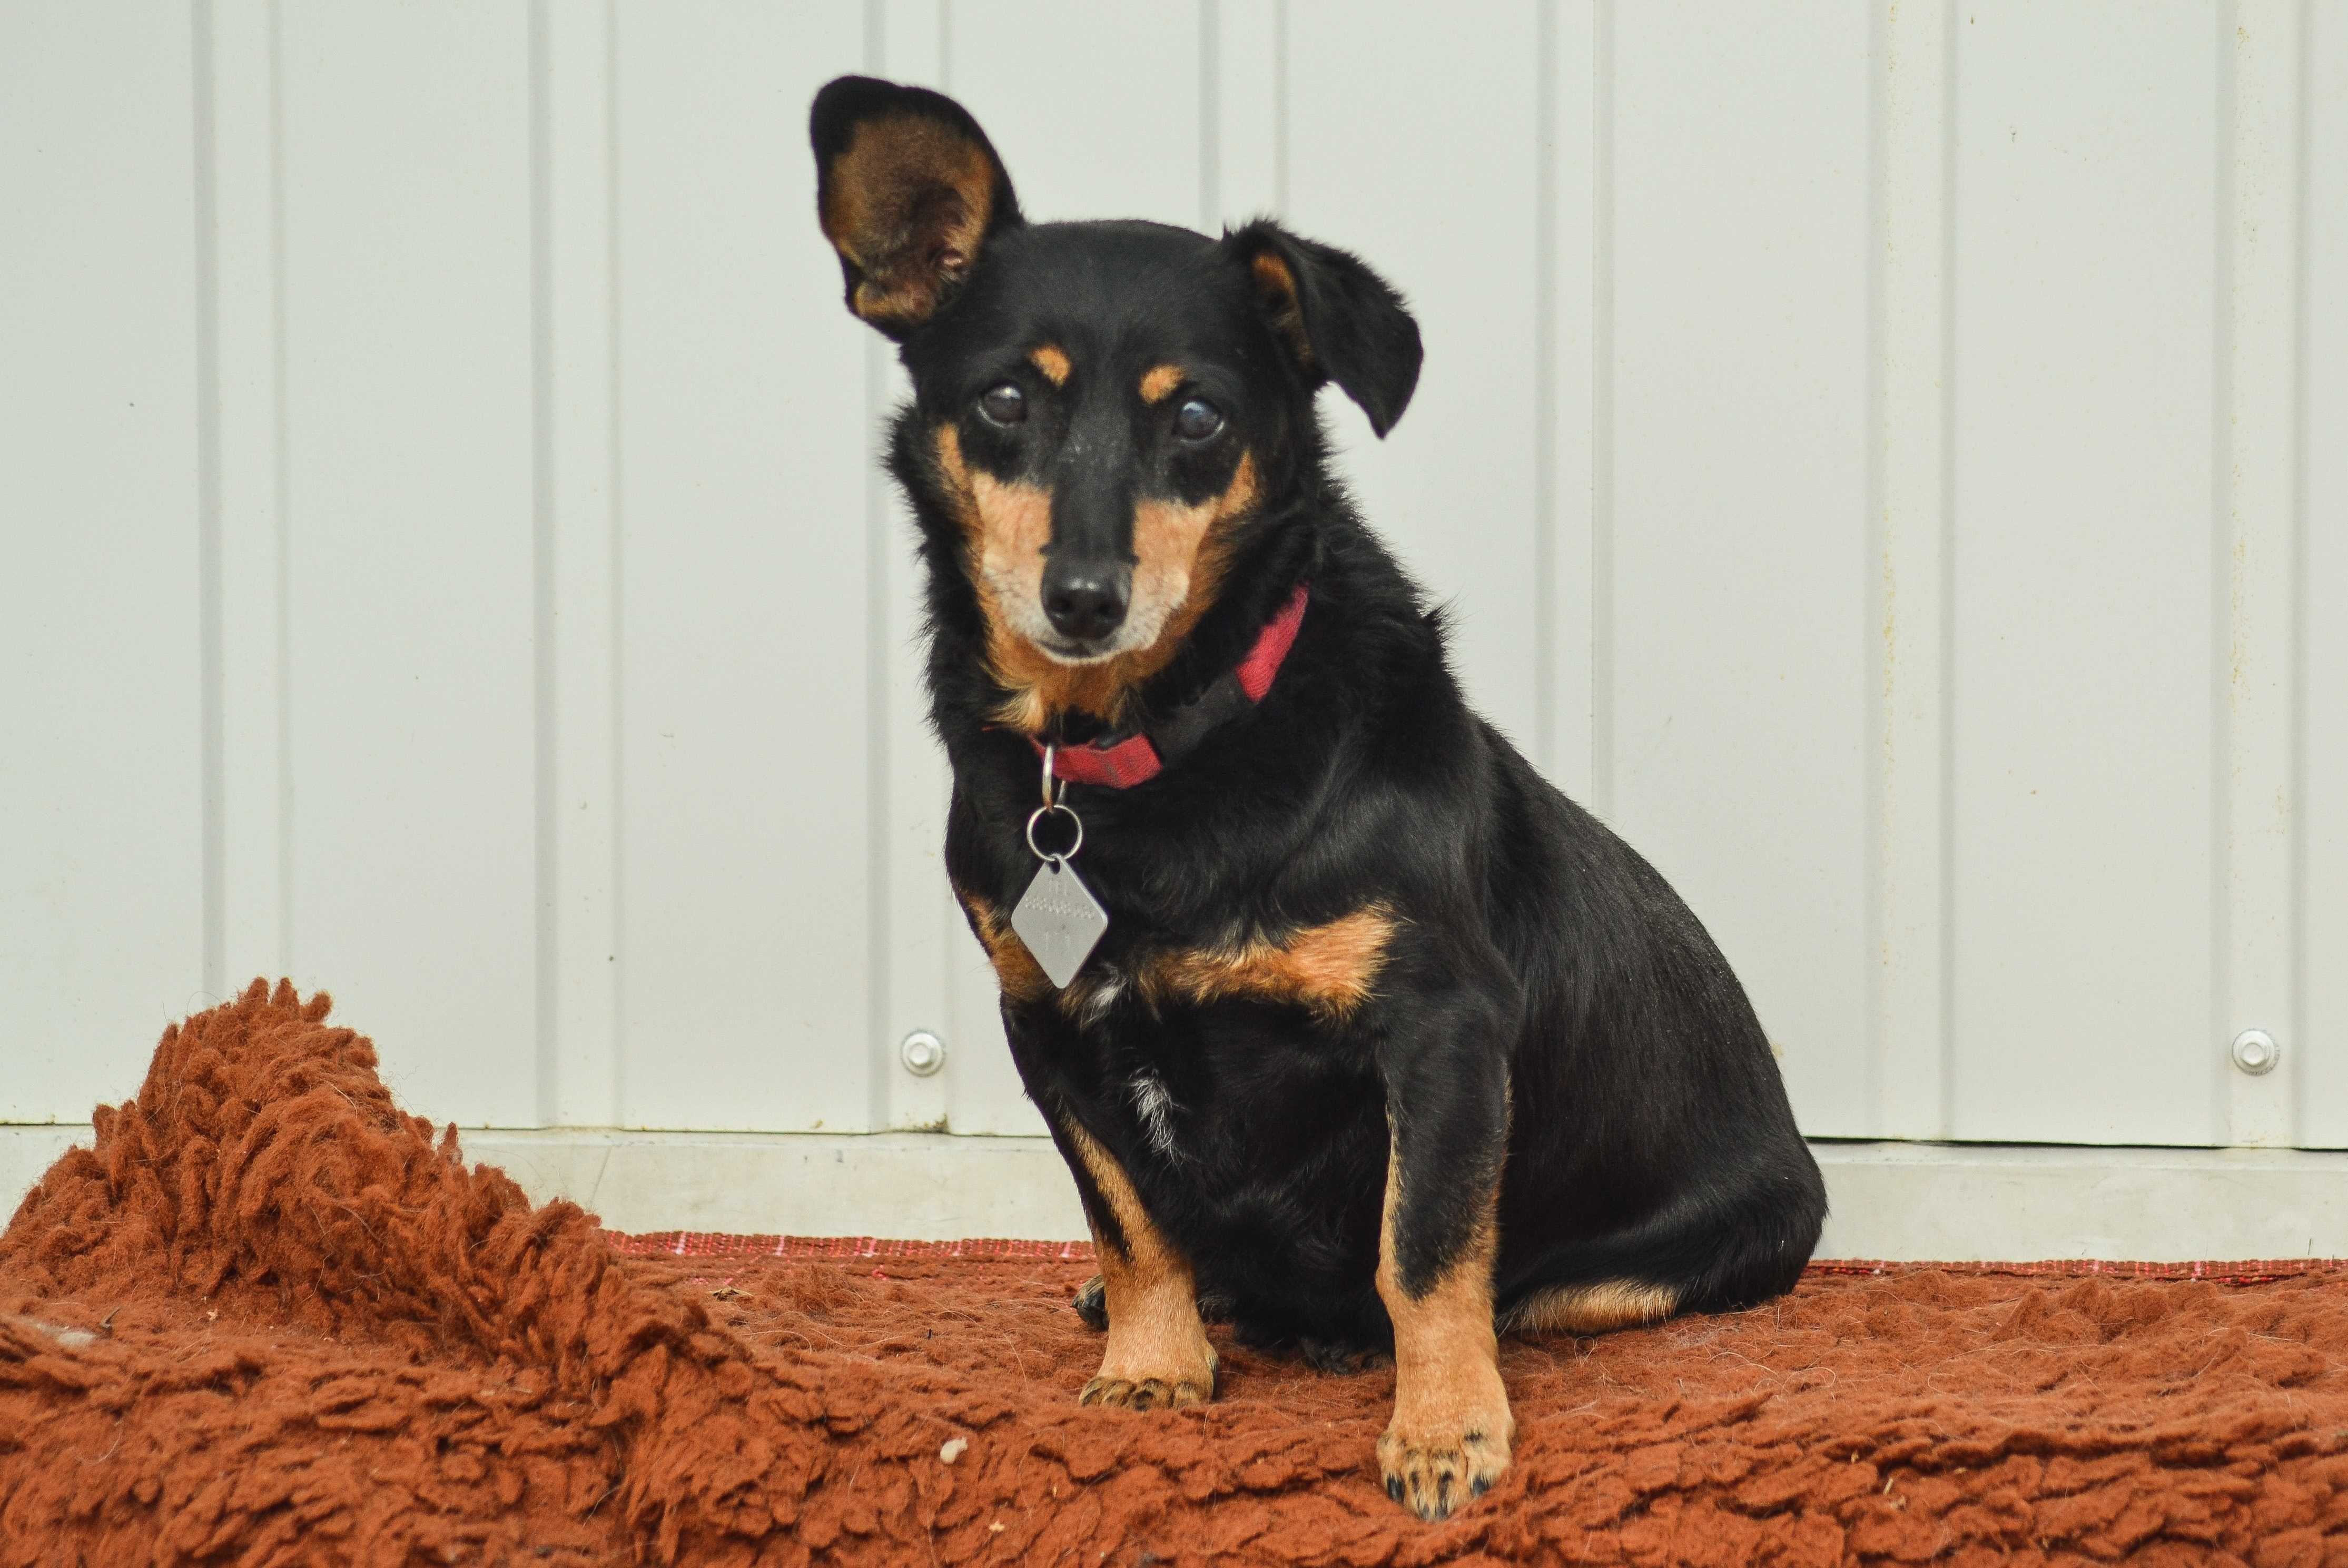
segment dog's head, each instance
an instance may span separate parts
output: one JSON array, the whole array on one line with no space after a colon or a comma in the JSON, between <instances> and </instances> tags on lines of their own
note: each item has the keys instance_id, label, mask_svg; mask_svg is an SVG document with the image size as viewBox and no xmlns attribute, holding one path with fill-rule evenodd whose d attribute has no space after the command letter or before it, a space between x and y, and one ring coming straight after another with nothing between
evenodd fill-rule
<instances>
[{"instance_id":1,"label":"dog's head","mask_svg":"<svg viewBox=\"0 0 2348 1568\"><path fill-rule=\"evenodd\" d=\"M819 92L811 117L821 227L841 259L849 310L901 345L922 451L913 479L962 530L966 570L986 622L989 665L1012 697L1002 717L1032 730L1065 707L1111 718L1125 692L1165 665L1215 598L1247 530L1298 480L1300 453L1318 449L1313 395L1332 381L1360 405L1381 437L1404 412L1422 357L1416 326L1394 291L1354 257L1259 221L1219 239L1141 221L1031 224L1022 218L1010 178L979 125L953 100L927 90L851 76Z\"/></svg>"}]
</instances>

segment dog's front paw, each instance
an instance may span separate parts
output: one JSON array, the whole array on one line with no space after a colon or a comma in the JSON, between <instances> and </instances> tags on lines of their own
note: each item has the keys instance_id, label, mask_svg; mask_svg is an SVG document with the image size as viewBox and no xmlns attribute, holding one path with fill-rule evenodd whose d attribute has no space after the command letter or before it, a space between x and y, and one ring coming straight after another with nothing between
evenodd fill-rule
<instances>
[{"instance_id":1,"label":"dog's front paw","mask_svg":"<svg viewBox=\"0 0 2348 1568\"><path fill-rule=\"evenodd\" d=\"M1377 1440L1377 1452L1387 1494L1426 1521L1439 1522L1472 1498L1482 1496L1507 1469L1510 1457L1509 1442L1498 1432L1471 1430L1437 1435L1405 1436L1390 1429Z\"/></svg>"},{"instance_id":2,"label":"dog's front paw","mask_svg":"<svg viewBox=\"0 0 2348 1568\"><path fill-rule=\"evenodd\" d=\"M1210 1367L1202 1381L1195 1376L1124 1377L1105 1374L1093 1377L1081 1391L1078 1403L1143 1410L1170 1408L1207 1402L1213 1395L1213 1373Z\"/></svg>"},{"instance_id":3,"label":"dog's front paw","mask_svg":"<svg viewBox=\"0 0 2348 1568\"><path fill-rule=\"evenodd\" d=\"M1468 1346L1447 1355L1411 1355L1398 1346L1395 1401L1390 1423L1375 1447L1388 1495L1426 1522L1440 1521L1489 1489L1505 1471L1510 1460L1515 1425L1501 1377L1487 1337L1480 1347Z\"/></svg>"},{"instance_id":4,"label":"dog's front paw","mask_svg":"<svg viewBox=\"0 0 2348 1568\"><path fill-rule=\"evenodd\" d=\"M1171 1333L1161 1338L1142 1339L1128 1327L1121 1339L1113 1318L1110 1342L1097 1376L1087 1381L1079 1396L1079 1404L1142 1410L1167 1409L1207 1402L1214 1397L1220 1359L1194 1318L1188 1334Z\"/></svg>"}]
</instances>

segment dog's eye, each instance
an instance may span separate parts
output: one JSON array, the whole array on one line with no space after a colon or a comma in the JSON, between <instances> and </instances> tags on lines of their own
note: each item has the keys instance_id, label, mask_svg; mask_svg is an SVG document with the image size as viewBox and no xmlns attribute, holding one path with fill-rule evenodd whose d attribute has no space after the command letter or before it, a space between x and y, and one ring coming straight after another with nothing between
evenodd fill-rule
<instances>
[{"instance_id":1,"label":"dog's eye","mask_svg":"<svg viewBox=\"0 0 2348 1568\"><path fill-rule=\"evenodd\" d=\"M1220 433L1225 424L1224 416L1210 403L1197 397L1184 401L1176 413L1174 427L1177 435L1183 440L1195 443L1203 442Z\"/></svg>"},{"instance_id":2,"label":"dog's eye","mask_svg":"<svg viewBox=\"0 0 2348 1568\"><path fill-rule=\"evenodd\" d=\"M1026 399L1021 388L1014 383L1006 382L990 388L980 397L979 405L982 413L989 420L996 425L1010 426L1023 422L1027 416Z\"/></svg>"}]
</instances>

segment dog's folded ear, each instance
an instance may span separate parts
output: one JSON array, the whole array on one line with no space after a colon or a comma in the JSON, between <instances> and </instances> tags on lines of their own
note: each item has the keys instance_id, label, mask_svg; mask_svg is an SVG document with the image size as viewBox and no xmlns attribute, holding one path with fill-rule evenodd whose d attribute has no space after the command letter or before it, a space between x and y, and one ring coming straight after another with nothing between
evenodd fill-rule
<instances>
[{"instance_id":1,"label":"dog's folded ear","mask_svg":"<svg viewBox=\"0 0 2348 1568\"><path fill-rule=\"evenodd\" d=\"M1293 235L1269 220L1258 220L1224 237L1225 251L1247 269L1268 317L1314 387L1332 380L1362 407L1377 437L1384 438L1401 417L1414 391L1423 357L1419 330L1397 292L1350 253Z\"/></svg>"},{"instance_id":2,"label":"dog's folded ear","mask_svg":"<svg viewBox=\"0 0 2348 1568\"><path fill-rule=\"evenodd\" d=\"M852 75L833 80L817 94L810 115L810 137L817 166L819 222L841 259L849 309L882 332L901 340L930 320L963 280L990 237L1022 222L1009 177L983 131L962 106L937 92Z\"/></svg>"}]
</instances>

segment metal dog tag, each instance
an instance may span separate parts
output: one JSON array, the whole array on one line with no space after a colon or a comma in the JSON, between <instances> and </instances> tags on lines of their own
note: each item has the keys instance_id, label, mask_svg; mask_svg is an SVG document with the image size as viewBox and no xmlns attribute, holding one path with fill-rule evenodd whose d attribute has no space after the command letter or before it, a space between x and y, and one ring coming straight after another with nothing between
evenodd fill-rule
<instances>
[{"instance_id":1,"label":"metal dog tag","mask_svg":"<svg viewBox=\"0 0 2348 1568\"><path fill-rule=\"evenodd\" d=\"M1108 927L1107 913L1062 856L1045 859L1011 915L1010 924L1056 988L1065 988L1076 976Z\"/></svg>"}]
</instances>

